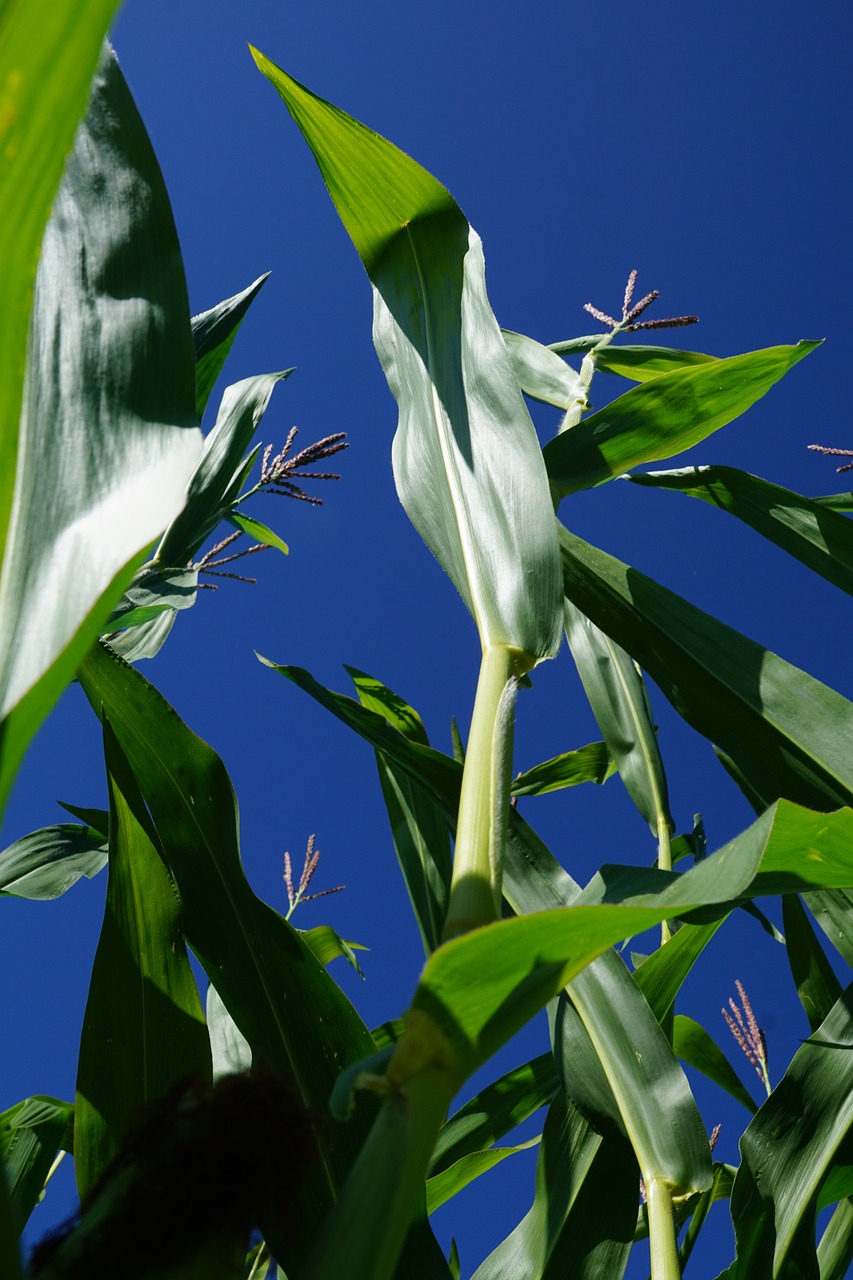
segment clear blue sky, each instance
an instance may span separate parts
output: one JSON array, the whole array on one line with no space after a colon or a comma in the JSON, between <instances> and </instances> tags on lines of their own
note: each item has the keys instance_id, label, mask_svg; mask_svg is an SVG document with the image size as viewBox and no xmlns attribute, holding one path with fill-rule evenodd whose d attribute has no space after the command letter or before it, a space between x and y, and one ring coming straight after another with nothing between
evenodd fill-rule
<instances>
[{"instance_id":1,"label":"clear blue sky","mask_svg":"<svg viewBox=\"0 0 853 1280\"><path fill-rule=\"evenodd\" d=\"M683 344L720 356L818 336L828 341L748 415L684 457L685 462L729 463L810 494L839 490L830 463L805 451L811 441L853 446L849 389L853 102L850 91L851 10L841 3L689 4L673 0L602 4L393 4L386 0L285 5L274 0L127 0L113 35L122 65L147 124L171 192L195 312L273 271L242 329L227 369L227 380L297 365L299 371L276 392L260 435L278 445L295 422L301 444L343 429L351 442L323 508L261 498L257 512L290 542L291 555L258 557L259 586L228 583L181 619L161 656L143 668L186 719L224 758L240 798L245 864L256 892L283 908L282 852L300 857L311 832L323 854L317 889L346 882L347 892L300 909L296 924L328 923L368 947L364 982L336 969L369 1026L401 1013L413 989L422 955L395 864L371 750L256 660L253 652L308 667L323 683L348 691L344 662L374 674L420 709L434 744L448 750L450 716L467 726L478 662L476 635L464 608L398 507L389 464L396 411L372 349L370 286L285 107L249 58L249 41L307 85L398 143L447 184L484 241L490 297L501 324L549 342L596 330L581 304L618 309L629 269L639 268L638 292L662 291L654 315L698 312L702 325L683 334ZM853 697L844 598L721 513L678 496L616 482L565 503L560 516L578 532ZM0 1107L33 1093L73 1097L76 1047L103 904L104 877L51 904L5 902L1 947L8 1042L0 1066ZM681 1008L725 1035L719 1011L741 978L767 1031L772 1069L783 1064L809 1028L794 1002L783 951L744 916L717 935ZM61 818L55 799L102 806L105 794L97 725L78 691L71 689L31 750L8 811L4 841ZM606 861L651 863L655 848L618 782L528 801L523 812L581 882ZM701 810L713 849L747 825L752 815L710 751L653 691L674 814L682 831ZM436 1220L443 1244L457 1236L466 1277L528 1207L536 1154L508 1163ZM598 736L566 653L518 700L518 769ZM736 1164L740 1118L724 1096L699 1082L697 1092L708 1126L724 1122L718 1154ZM72 1208L72 1181L66 1173L32 1221L37 1234ZM697 1280L714 1275L732 1256L724 1232L714 1252L690 1264ZM545 1019L501 1063L520 1061L545 1046ZM592 392L597 405L623 388L600 374ZM556 413L536 413L545 440L556 430Z\"/></svg>"}]
</instances>

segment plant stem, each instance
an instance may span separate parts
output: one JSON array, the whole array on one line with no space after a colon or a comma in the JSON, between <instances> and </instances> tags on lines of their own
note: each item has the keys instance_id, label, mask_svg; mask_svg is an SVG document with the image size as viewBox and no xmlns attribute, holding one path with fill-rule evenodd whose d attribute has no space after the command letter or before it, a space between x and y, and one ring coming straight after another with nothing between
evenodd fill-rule
<instances>
[{"instance_id":1,"label":"plant stem","mask_svg":"<svg viewBox=\"0 0 853 1280\"><path fill-rule=\"evenodd\" d=\"M658 857L657 864L658 870L667 871L672 871L671 836L668 822L664 814L658 812ZM661 924L661 945L671 940L672 934L668 920Z\"/></svg>"},{"instance_id":2,"label":"plant stem","mask_svg":"<svg viewBox=\"0 0 853 1280\"><path fill-rule=\"evenodd\" d=\"M677 1248L672 1197L670 1189L661 1179L652 1179L645 1182L648 1208L651 1270L651 1280L680 1280L681 1274Z\"/></svg>"},{"instance_id":3,"label":"plant stem","mask_svg":"<svg viewBox=\"0 0 853 1280\"><path fill-rule=\"evenodd\" d=\"M502 856L506 836L511 776L514 704L517 687L517 653L502 645L485 649L483 653L462 780L450 900L444 930L444 940L500 919Z\"/></svg>"}]
</instances>

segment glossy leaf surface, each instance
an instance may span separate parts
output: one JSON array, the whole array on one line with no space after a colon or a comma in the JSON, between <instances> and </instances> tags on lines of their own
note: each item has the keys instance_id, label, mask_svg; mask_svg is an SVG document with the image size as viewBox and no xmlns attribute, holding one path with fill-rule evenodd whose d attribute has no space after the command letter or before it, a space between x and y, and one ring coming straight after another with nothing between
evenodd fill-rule
<instances>
[{"instance_id":1,"label":"glossy leaf surface","mask_svg":"<svg viewBox=\"0 0 853 1280\"><path fill-rule=\"evenodd\" d=\"M53 1098L40 1096L29 1098L0 1113L0 1158L5 1164L16 1234L20 1233L41 1197L47 1176L59 1151L68 1140L74 1116L74 1105Z\"/></svg>"},{"instance_id":2,"label":"glossy leaf surface","mask_svg":"<svg viewBox=\"0 0 853 1280\"><path fill-rule=\"evenodd\" d=\"M201 449L194 402L194 367L185 279L168 197L145 130L112 54L103 52L87 116L78 133L45 233L36 287L19 436L15 490L0 581L0 714L6 721L0 765L0 798L6 792L25 746L127 584L133 565L184 503L186 482ZM62 477L45 502L45 483L56 474ZM63 74L53 65L48 76L53 84ZM102 17L115 6L95 5Z\"/></svg>"},{"instance_id":3,"label":"glossy leaf surface","mask_svg":"<svg viewBox=\"0 0 853 1280\"><path fill-rule=\"evenodd\" d=\"M399 498L416 528L452 579L476 622L484 648L503 646L520 651L531 662L554 655L560 646L559 555L554 539L553 511L537 438L486 294L481 242L446 189L397 147L301 86L255 50L256 64L275 86L311 148L339 214L374 285L374 342L401 415L392 453Z\"/></svg>"},{"instance_id":4,"label":"glossy leaf surface","mask_svg":"<svg viewBox=\"0 0 853 1280\"><path fill-rule=\"evenodd\" d=\"M65 823L40 829L19 839L0 853L0 894L40 900L50 900L61 896L82 877L92 878L107 864L107 848L101 833L88 826Z\"/></svg>"},{"instance_id":5,"label":"glossy leaf surface","mask_svg":"<svg viewBox=\"0 0 853 1280\"><path fill-rule=\"evenodd\" d=\"M104 726L104 745L110 796L109 867L105 916L93 965L80 1045L75 1118L75 1171L79 1193L83 1200L118 1151L134 1112L159 1098L178 1080L193 1073L210 1080L210 1048L201 1005L181 932L181 903L157 847L157 838L131 770L107 722Z\"/></svg>"},{"instance_id":6,"label":"glossy leaf surface","mask_svg":"<svg viewBox=\"0 0 853 1280\"><path fill-rule=\"evenodd\" d=\"M547 444L543 452L553 489L562 497L603 482L644 463L669 458L698 443L745 412L773 386L791 367L817 347L818 342L801 342L793 346L772 348L669 372L637 386L606 407L588 417L570 431L561 434Z\"/></svg>"},{"instance_id":7,"label":"glossy leaf surface","mask_svg":"<svg viewBox=\"0 0 853 1280\"><path fill-rule=\"evenodd\" d=\"M222 369L247 311L252 302L268 278L269 273L265 273L238 294L224 300L212 308L192 318L192 331L196 368L196 393L197 415L201 419L218 376Z\"/></svg>"},{"instance_id":8,"label":"glossy leaf surface","mask_svg":"<svg viewBox=\"0 0 853 1280\"><path fill-rule=\"evenodd\" d=\"M567 598L636 659L686 721L707 738L722 747L756 789L770 800L781 795L813 808L832 809L853 801L853 705L839 694L625 564L586 543L560 527Z\"/></svg>"},{"instance_id":9,"label":"glossy leaf surface","mask_svg":"<svg viewBox=\"0 0 853 1280\"><path fill-rule=\"evenodd\" d=\"M517 380L523 392L537 400L565 410L578 401L584 401L586 393L579 374L549 348L523 335L503 329L502 334Z\"/></svg>"},{"instance_id":10,"label":"glossy leaf surface","mask_svg":"<svg viewBox=\"0 0 853 1280\"><path fill-rule=\"evenodd\" d=\"M611 344L596 352L595 361L596 369L623 376L637 382L644 382L663 374L712 361L717 358L701 353L651 345L621 345ZM601 335L587 337L549 344L549 349L558 354L588 353L601 341Z\"/></svg>"}]
</instances>

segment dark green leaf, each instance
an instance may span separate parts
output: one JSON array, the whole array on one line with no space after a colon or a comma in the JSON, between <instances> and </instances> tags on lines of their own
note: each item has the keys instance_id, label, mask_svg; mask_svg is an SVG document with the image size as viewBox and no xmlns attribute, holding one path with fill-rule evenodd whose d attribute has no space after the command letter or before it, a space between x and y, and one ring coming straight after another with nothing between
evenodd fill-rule
<instances>
[{"instance_id":1,"label":"dark green leaf","mask_svg":"<svg viewBox=\"0 0 853 1280\"><path fill-rule=\"evenodd\" d=\"M782 1276L789 1264L805 1277L818 1276L814 1237L814 1215L820 1187L833 1164L838 1147L849 1134L853 1117L853 988L847 989L819 1030L796 1053L785 1076L744 1133L740 1145L742 1161L732 1192L732 1212L738 1245L737 1276Z\"/></svg>"},{"instance_id":2,"label":"dark green leaf","mask_svg":"<svg viewBox=\"0 0 853 1280\"><path fill-rule=\"evenodd\" d=\"M838 512L849 512L853 511L853 491L839 494L819 496L812 499L815 503L829 508Z\"/></svg>"},{"instance_id":3,"label":"dark green leaf","mask_svg":"<svg viewBox=\"0 0 853 1280\"><path fill-rule=\"evenodd\" d=\"M44 234L29 341L24 408L20 421L15 495L0 578L0 718L5 719L0 762L0 804L28 742L121 595L144 552L184 503L186 482L201 450L194 403L194 367L185 279L168 197L147 135L113 56L105 49L95 80L87 116L80 128ZM67 69L64 52L52 51L43 74L52 87L45 98L64 125L47 124L47 136L67 147L66 117L77 118L76 89L65 104L55 91L69 73L74 86L91 72L90 42L116 6L97 0L94 23L87 14L84 38L69 37L84 70ZM4 261L14 276L3 284L10 297L29 299L30 283L17 275L20 253L28 276L27 230L24 239ZM26 213L26 221L39 223L55 179L49 177L47 190L35 184L36 205ZM20 362L22 350L18 335L9 333L3 356ZM31 85L17 66L0 83L11 84ZM32 179L13 179L11 170L3 179L33 193ZM55 169L49 147L30 156ZM41 4L16 5L15 14L41 12ZM18 18L5 21L14 48ZM57 19L44 18L44 31L56 33ZM17 47L25 69L34 59ZM21 388L17 373L9 385Z\"/></svg>"},{"instance_id":4,"label":"dark green leaf","mask_svg":"<svg viewBox=\"0 0 853 1280\"><path fill-rule=\"evenodd\" d=\"M463 1157L486 1148L510 1131L541 1107L551 1102L559 1086L559 1079L552 1054L547 1053L509 1072L483 1089L449 1118L443 1127L434 1146L428 1175L433 1178Z\"/></svg>"},{"instance_id":5,"label":"dark green leaf","mask_svg":"<svg viewBox=\"0 0 853 1280\"><path fill-rule=\"evenodd\" d=\"M794 346L778 347L680 369L658 376L631 390L545 445L544 456L553 491L562 497L613 478L638 465L668 458L698 443L739 416L766 393L791 367L817 347L819 342L800 342Z\"/></svg>"},{"instance_id":6,"label":"dark green leaf","mask_svg":"<svg viewBox=\"0 0 853 1280\"><path fill-rule=\"evenodd\" d=\"M753 1114L757 1111L757 1106L732 1067L728 1059L704 1027L685 1015L675 1015L673 1027L673 1048L679 1058L702 1073L727 1092Z\"/></svg>"},{"instance_id":7,"label":"dark green leaf","mask_svg":"<svg viewBox=\"0 0 853 1280\"><path fill-rule=\"evenodd\" d=\"M103 835L90 827L77 824L58 824L27 834L0 853L0 894L33 899L48 900L60 897L83 876L92 879L107 863L107 851Z\"/></svg>"},{"instance_id":8,"label":"dark green leaf","mask_svg":"<svg viewBox=\"0 0 853 1280\"><path fill-rule=\"evenodd\" d=\"M46 1179L62 1146L66 1132L74 1117L74 1105L52 1098L39 1096L29 1098L0 1113L0 1157L5 1164L16 1236L22 1231L33 1209L41 1198Z\"/></svg>"},{"instance_id":9,"label":"dark green leaf","mask_svg":"<svg viewBox=\"0 0 853 1280\"><path fill-rule=\"evenodd\" d=\"M832 943L849 967L853 967L853 892L843 889L817 891L806 894L804 900L827 937Z\"/></svg>"},{"instance_id":10,"label":"dark green leaf","mask_svg":"<svg viewBox=\"0 0 853 1280\"><path fill-rule=\"evenodd\" d=\"M817 1253L820 1272L820 1280L847 1280L853 1261L853 1201L849 1197L839 1203L822 1236Z\"/></svg>"},{"instance_id":11,"label":"dark green leaf","mask_svg":"<svg viewBox=\"0 0 853 1280\"><path fill-rule=\"evenodd\" d=\"M601 785L616 772L616 766L604 742L596 742L560 755L531 768L518 775L512 782L512 794L517 797L543 794L591 781Z\"/></svg>"},{"instance_id":12,"label":"dark green leaf","mask_svg":"<svg viewBox=\"0 0 853 1280\"><path fill-rule=\"evenodd\" d=\"M565 591L572 602L639 662L684 719L707 738L721 746L762 796L784 796L814 808L831 809L853 801L853 705L842 696L623 563L582 541L561 526Z\"/></svg>"},{"instance_id":13,"label":"dark green leaf","mask_svg":"<svg viewBox=\"0 0 853 1280\"><path fill-rule=\"evenodd\" d=\"M373 1040L348 1001L295 930L254 895L246 880L240 857L237 808L229 777L216 753L193 735L159 694L134 670L100 648L92 651L78 674L90 702L105 711L138 780L182 900L184 934L256 1056L296 1082L314 1114L323 1115L340 1069L372 1052ZM268 1237L276 1255L289 1267L311 1243L369 1125L372 1108L362 1106L347 1126L318 1125L314 1131L317 1163L304 1179L303 1231L284 1242Z\"/></svg>"},{"instance_id":14,"label":"dark green leaf","mask_svg":"<svg viewBox=\"0 0 853 1280\"><path fill-rule=\"evenodd\" d=\"M412 782L411 778L381 751L377 751L377 762L382 790L390 820L395 850L417 920L426 955L439 945L448 902L452 865L447 824L434 806ZM391 725L414 742L428 747L428 739L420 717L405 701L379 682L364 673L348 667L362 706L381 715Z\"/></svg>"},{"instance_id":15,"label":"dark green leaf","mask_svg":"<svg viewBox=\"0 0 853 1280\"><path fill-rule=\"evenodd\" d=\"M224 364L246 312L270 274L265 273L244 290L192 319L192 330L196 367L196 398L198 418L202 417L215 382Z\"/></svg>"},{"instance_id":16,"label":"dark green leaf","mask_svg":"<svg viewBox=\"0 0 853 1280\"><path fill-rule=\"evenodd\" d=\"M527 1141L514 1146L504 1147L491 1147L485 1150L474 1151L465 1155L438 1174L430 1177L427 1182L427 1205L429 1214L433 1212L477 1179L508 1157L538 1145L540 1141L540 1135Z\"/></svg>"},{"instance_id":17,"label":"dark green leaf","mask_svg":"<svg viewBox=\"0 0 853 1280\"><path fill-rule=\"evenodd\" d=\"M671 489L698 498L729 512L831 583L849 594L853 594L853 523L829 508L789 490L733 468L712 466L699 466L668 472L646 473L630 476L631 480L647 487Z\"/></svg>"},{"instance_id":18,"label":"dark green leaf","mask_svg":"<svg viewBox=\"0 0 853 1280\"><path fill-rule=\"evenodd\" d=\"M210 1048L201 1005L181 932L181 903L157 849L157 840L136 782L107 721L104 722L104 745L110 796L109 868L105 917L93 966L80 1046L75 1117L75 1170L80 1198L84 1199L117 1152L136 1111L162 1096L176 1081L192 1073L210 1079Z\"/></svg>"},{"instance_id":19,"label":"dark green leaf","mask_svg":"<svg viewBox=\"0 0 853 1280\"><path fill-rule=\"evenodd\" d=\"M782 897L783 922L788 960L800 1000L807 1017L812 1032L817 1030L842 994L842 988L812 928L799 897L794 893Z\"/></svg>"},{"instance_id":20,"label":"dark green leaf","mask_svg":"<svg viewBox=\"0 0 853 1280\"><path fill-rule=\"evenodd\" d=\"M606 635L567 600L565 612L566 635L589 703L628 793L657 840L663 831L674 831L675 825L669 810L667 783L645 685L629 654Z\"/></svg>"},{"instance_id":21,"label":"dark green leaf","mask_svg":"<svg viewBox=\"0 0 853 1280\"><path fill-rule=\"evenodd\" d=\"M726 918L722 916L708 925L693 925L683 924L669 941L643 960L634 973L634 979L659 1021L663 1022L672 1008L679 989L695 963Z\"/></svg>"}]
</instances>

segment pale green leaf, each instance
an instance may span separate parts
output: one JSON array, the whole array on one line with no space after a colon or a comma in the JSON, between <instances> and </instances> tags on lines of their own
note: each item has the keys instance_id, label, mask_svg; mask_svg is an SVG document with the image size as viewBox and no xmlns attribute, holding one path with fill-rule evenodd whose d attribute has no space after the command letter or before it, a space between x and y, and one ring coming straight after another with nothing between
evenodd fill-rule
<instances>
[{"instance_id":1,"label":"pale green leaf","mask_svg":"<svg viewBox=\"0 0 853 1280\"><path fill-rule=\"evenodd\" d=\"M103 835L89 826L65 823L42 828L19 839L0 853L0 894L39 900L52 900L62 895L82 877L92 878L107 864L107 849Z\"/></svg>"},{"instance_id":2,"label":"pale green leaf","mask_svg":"<svg viewBox=\"0 0 853 1280\"><path fill-rule=\"evenodd\" d=\"M191 318L196 368L196 392L198 418L202 417L215 382L224 364L248 308L268 278L269 273L265 273L238 294L224 300L212 308Z\"/></svg>"},{"instance_id":3,"label":"pale green leaf","mask_svg":"<svg viewBox=\"0 0 853 1280\"><path fill-rule=\"evenodd\" d=\"M580 375L549 349L530 338L506 329L501 330L517 380L523 392L535 399L567 411L573 403L585 401L586 393Z\"/></svg>"}]
</instances>

